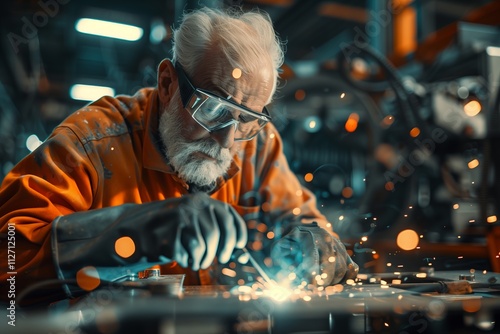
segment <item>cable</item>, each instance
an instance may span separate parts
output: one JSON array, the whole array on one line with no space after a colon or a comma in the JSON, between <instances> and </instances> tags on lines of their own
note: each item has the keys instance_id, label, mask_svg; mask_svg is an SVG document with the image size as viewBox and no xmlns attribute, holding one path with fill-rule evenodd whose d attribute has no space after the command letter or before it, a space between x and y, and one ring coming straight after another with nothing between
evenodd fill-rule
<instances>
[{"instance_id":1,"label":"cable","mask_svg":"<svg viewBox=\"0 0 500 334\"><path fill-rule=\"evenodd\" d=\"M23 299L31 293L42 288L46 288L47 286L62 285L60 286L67 284L74 284L76 283L76 279L68 279L64 280L56 279L52 279L48 280L45 280L31 285L25 289L23 290L17 295L16 302L20 304Z\"/></svg>"}]
</instances>

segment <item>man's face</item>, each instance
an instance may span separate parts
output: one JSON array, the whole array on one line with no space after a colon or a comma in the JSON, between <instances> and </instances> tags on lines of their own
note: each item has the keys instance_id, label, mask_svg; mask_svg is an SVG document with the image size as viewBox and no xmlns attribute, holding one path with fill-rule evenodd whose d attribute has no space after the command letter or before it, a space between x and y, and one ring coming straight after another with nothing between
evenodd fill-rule
<instances>
[{"instance_id":1,"label":"man's face","mask_svg":"<svg viewBox=\"0 0 500 334\"><path fill-rule=\"evenodd\" d=\"M160 132L166 151L167 158L172 166L183 180L201 187L211 185L217 178L225 173L231 164L233 153L230 148L223 148L214 140L209 136L204 136L194 140L189 138L189 130L199 130L191 124L186 127L184 124L189 123L183 115L187 113L178 102L180 98L177 91L175 96L164 111L160 119Z\"/></svg>"},{"instance_id":2,"label":"man's face","mask_svg":"<svg viewBox=\"0 0 500 334\"><path fill-rule=\"evenodd\" d=\"M178 89L162 113L160 120L160 132L166 151L166 156L173 167L183 180L201 187L212 184L227 171L231 164L232 158L238 149L238 142L234 142L235 134L235 126L230 126L214 132L208 132L191 117L190 113L183 108ZM233 74L233 69L219 61L208 60L194 78L190 78L194 86L207 90L221 96L231 96L232 100L260 113L270 99L273 83L273 72L271 66L264 66L260 68L260 72L249 75L244 74L235 78Z\"/></svg>"}]
</instances>

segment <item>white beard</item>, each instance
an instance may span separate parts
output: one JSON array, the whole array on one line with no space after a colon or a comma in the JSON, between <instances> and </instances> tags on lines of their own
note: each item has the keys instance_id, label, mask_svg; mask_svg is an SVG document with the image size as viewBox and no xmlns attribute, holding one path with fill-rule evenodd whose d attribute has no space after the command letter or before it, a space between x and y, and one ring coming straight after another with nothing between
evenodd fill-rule
<instances>
[{"instance_id":1,"label":"white beard","mask_svg":"<svg viewBox=\"0 0 500 334\"><path fill-rule=\"evenodd\" d=\"M214 185L217 179L225 173L231 165L232 155L229 149L223 148L215 141L211 138L208 138L196 141L187 141L183 136L181 124L180 112L188 112L181 109L178 104L174 102L178 97L178 92L176 92L168 106L165 109L160 119L159 130L165 149L165 153L167 158L174 169L178 173L179 177L188 183L193 184L199 187L204 187ZM200 158L195 155L196 152L202 152L217 160L208 160Z\"/></svg>"}]
</instances>

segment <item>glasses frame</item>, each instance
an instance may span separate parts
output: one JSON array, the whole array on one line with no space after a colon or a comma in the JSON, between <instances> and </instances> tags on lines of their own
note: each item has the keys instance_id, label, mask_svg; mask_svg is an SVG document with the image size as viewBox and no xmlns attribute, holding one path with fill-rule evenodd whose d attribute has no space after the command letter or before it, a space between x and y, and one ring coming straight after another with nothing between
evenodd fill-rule
<instances>
[{"instance_id":1,"label":"glasses frame","mask_svg":"<svg viewBox=\"0 0 500 334\"><path fill-rule=\"evenodd\" d=\"M230 120L214 127L209 127L201 121L197 119L196 114L207 99L215 99L218 103L229 106L229 107L237 110L244 114L248 114L258 120L265 121L256 132L256 133L249 137L241 138L235 138L234 141L245 141L253 139L264 127L267 123L272 121L272 118L269 113L268 109L264 106L262 113L256 112L242 105L229 100L211 92L195 87L191 82L180 64L177 61L174 65L178 76L179 89L183 106L190 114L195 121L206 130L211 133L232 125L235 124L235 132L241 122L233 118Z\"/></svg>"}]
</instances>

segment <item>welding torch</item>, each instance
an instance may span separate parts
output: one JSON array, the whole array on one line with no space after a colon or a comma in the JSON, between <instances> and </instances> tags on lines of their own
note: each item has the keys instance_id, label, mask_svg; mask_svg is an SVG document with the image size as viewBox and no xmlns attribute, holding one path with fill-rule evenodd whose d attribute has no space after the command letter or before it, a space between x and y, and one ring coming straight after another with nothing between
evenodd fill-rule
<instances>
[{"instance_id":1,"label":"welding torch","mask_svg":"<svg viewBox=\"0 0 500 334\"><path fill-rule=\"evenodd\" d=\"M254 258L250 253L246 247L245 246L242 250L244 254L248 257L248 259L252 265L256 270L260 276L264 279L265 282L271 286L273 286L277 285L277 283L269 277L265 271L262 267Z\"/></svg>"}]
</instances>

